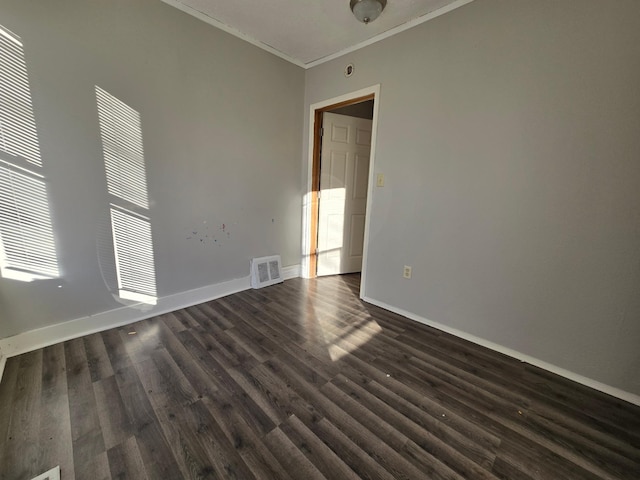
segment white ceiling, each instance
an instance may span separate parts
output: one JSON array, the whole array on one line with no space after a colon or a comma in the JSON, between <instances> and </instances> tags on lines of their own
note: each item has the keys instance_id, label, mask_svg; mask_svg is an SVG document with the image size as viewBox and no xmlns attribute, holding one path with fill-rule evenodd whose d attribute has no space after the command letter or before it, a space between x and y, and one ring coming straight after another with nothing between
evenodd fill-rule
<instances>
[{"instance_id":1,"label":"white ceiling","mask_svg":"<svg viewBox=\"0 0 640 480\"><path fill-rule=\"evenodd\" d=\"M351 12L348 0L164 0L163 1L204 21L235 35L300 66L308 68L407 29L472 1L468 0L389 0L385 9L379 18L368 25L358 22Z\"/></svg>"}]
</instances>

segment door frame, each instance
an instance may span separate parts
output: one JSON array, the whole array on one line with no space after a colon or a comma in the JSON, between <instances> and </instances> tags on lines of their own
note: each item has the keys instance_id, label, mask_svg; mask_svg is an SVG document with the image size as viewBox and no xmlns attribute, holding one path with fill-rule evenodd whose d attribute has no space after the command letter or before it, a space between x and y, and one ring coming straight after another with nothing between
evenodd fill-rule
<instances>
[{"instance_id":1,"label":"door frame","mask_svg":"<svg viewBox=\"0 0 640 480\"><path fill-rule=\"evenodd\" d=\"M325 111L373 99L374 103L372 126L371 148L370 153L363 250L363 257L361 277L360 298L364 297L366 282L366 272L371 205L372 199L377 130L378 112L380 96L380 83L369 87L318 102L310 105L309 114L309 137L307 173L307 185L303 213L303 256L301 264L302 278L316 278L317 259L316 252L317 246L318 218L319 208L318 195L320 184L320 153L321 139L320 130L322 126L322 115Z\"/></svg>"}]
</instances>

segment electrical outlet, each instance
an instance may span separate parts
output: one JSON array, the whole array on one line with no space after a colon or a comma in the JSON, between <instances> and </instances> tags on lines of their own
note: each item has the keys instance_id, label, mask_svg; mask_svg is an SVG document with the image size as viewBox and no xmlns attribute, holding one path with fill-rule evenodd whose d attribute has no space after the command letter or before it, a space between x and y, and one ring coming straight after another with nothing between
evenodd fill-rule
<instances>
[{"instance_id":1,"label":"electrical outlet","mask_svg":"<svg viewBox=\"0 0 640 480\"><path fill-rule=\"evenodd\" d=\"M380 173L377 174L376 182L376 186L379 187L383 187L385 181L384 174Z\"/></svg>"},{"instance_id":2,"label":"electrical outlet","mask_svg":"<svg viewBox=\"0 0 640 480\"><path fill-rule=\"evenodd\" d=\"M403 272L403 277L407 279L410 279L412 275L412 267L410 266L406 266L405 264Z\"/></svg>"}]
</instances>

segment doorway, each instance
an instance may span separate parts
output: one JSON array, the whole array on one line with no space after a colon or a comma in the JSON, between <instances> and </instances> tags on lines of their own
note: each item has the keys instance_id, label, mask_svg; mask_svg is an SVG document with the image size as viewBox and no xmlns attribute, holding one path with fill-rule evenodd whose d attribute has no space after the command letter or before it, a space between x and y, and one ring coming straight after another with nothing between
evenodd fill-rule
<instances>
[{"instance_id":1,"label":"doorway","mask_svg":"<svg viewBox=\"0 0 640 480\"><path fill-rule=\"evenodd\" d=\"M373 172L379 91L379 86L373 86L359 91L312 105L310 109L309 142L309 174L305 208L302 276L307 278L344 273L361 272L360 298L364 297L366 282L366 258Z\"/></svg>"},{"instance_id":2,"label":"doorway","mask_svg":"<svg viewBox=\"0 0 640 480\"><path fill-rule=\"evenodd\" d=\"M323 276L361 272L364 234L373 108L373 99L323 112L322 119L320 158L320 176L318 205L316 275Z\"/></svg>"}]
</instances>

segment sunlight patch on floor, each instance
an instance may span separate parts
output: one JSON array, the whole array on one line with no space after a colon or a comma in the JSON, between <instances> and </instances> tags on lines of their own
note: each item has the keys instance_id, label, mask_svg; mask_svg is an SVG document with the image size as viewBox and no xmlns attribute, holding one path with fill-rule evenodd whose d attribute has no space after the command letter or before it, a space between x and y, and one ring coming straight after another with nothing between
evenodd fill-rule
<instances>
[{"instance_id":1,"label":"sunlight patch on floor","mask_svg":"<svg viewBox=\"0 0 640 480\"><path fill-rule=\"evenodd\" d=\"M329 355L334 362L353 352L367 343L379 333L382 331L381 327L372 318L354 331L338 338L334 342L328 346Z\"/></svg>"},{"instance_id":2,"label":"sunlight patch on floor","mask_svg":"<svg viewBox=\"0 0 640 480\"><path fill-rule=\"evenodd\" d=\"M344 327L330 328L336 324L336 319L340 319L344 315L345 311L342 307L325 305L319 308L314 305L312 300L310 300L314 310L317 327L321 334L330 357L334 362L354 352L365 345L378 334L382 332L380 325L371 317L364 318L360 317L367 312L357 313L349 313L348 325ZM351 292L350 297L359 300L355 294Z\"/></svg>"}]
</instances>

